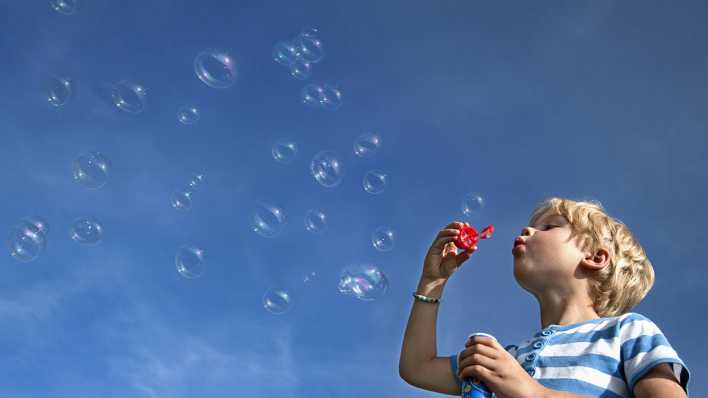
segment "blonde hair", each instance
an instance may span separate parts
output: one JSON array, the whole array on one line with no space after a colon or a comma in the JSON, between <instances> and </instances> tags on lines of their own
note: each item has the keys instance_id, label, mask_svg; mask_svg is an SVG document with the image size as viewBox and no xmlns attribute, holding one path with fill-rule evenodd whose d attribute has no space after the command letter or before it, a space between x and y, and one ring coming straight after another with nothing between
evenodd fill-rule
<instances>
[{"instance_id":1,"label":"blonde hair","mask_svg":"<svg viewBox=\"0 0 708 398\"><path fill-rule=\"evenodd\" d=\"M565 217L570 224L574 236L580 236L578 248L582 251L589 251L594 254L601 248L605 248L610 254L610 264L593 274L589 280L588 294L592 301L594 309L600 317L606 317L622 315L640 302L652 288L654 281L654 270L644 250L626 225L622 222L608 215L600 202L595 200L577 201L555 197L545 199L533 212L529 226L533 225L539 218L548 213Z\"/></svg>"}]
</instances>

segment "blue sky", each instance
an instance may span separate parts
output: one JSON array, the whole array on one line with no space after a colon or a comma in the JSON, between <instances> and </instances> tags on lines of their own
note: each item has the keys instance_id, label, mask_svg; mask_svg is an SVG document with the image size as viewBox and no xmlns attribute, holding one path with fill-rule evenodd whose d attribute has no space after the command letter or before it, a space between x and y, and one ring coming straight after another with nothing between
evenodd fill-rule
<instances>
[{"instance_id":1,"label":"blue sky","mask_svg":"<svg viewBox=\"0 0 708 398\"><path fill-rule=\"evenodd\" d=\"M480 191L487 203L472 225L494 224L497 232L447 284L438 322L438 351L442 356L457 352L468 334L483 329L507 344L524 340L540 328L537 303L513 280L511 246L537 203L551 196L598 200L636 234L654 266L657 279L652 291L635 309L658 324L693 374L689 391L696 396L708 395L705 373L705 267L706 127L708 54L705 47L705 3L591 1L530 3L522 1L196 2L86 0L75 15L59 15L45 2L0 2L0 100L3 197L0 224L7 232L24 216L43 215L51 224L46 249L35 262L19 263L6 252L0 259L0 354L0 395L18 397L174 397L279 396L283 397L438 396L405 384L398 376L398 354L424 255L438 229L463 216L459 204L466 193ZM294 36L307 25L318 27L327 54L307 81L296 80L270 58L274 43ZM387 275L391 287L381 299L365 303L336 291L341 268L355 263L374 263ZM218 91L198 80L191 66L196 54L211 48L223 48L235 58L239 77L231 88ZM87 190L72 181L71 161L90 149L104 153L112 163L109 182L99 190ZM105 86L123 79L139 80L148 90L146 110L137 116L121 112L110 103ZM255 201L273 201L284 209L289 221L277 239L266 239L248 230ZM322 149L338 152L345 170L343 183L332 189L319 186L309 174L309 160ZM344 105L334 113L308 108L298 101L302 86L319 82L339 84ZM181 245L196 245L205 250L207 269L202 277L189 280L177 274L173 257ZM56 74L74 79L74 97L62 109L50 109L43 96L42 82ZM90 216L103 221L106 236L98 246L82 246L68 238L73 220ZM179 212L170 206L170 194L184 185L195 171L207 175L190 211ZM265 290L284 285L293 291L293 308L283 315L272 315L261 306ZM329 217L329 233L317 237L304 230L302 217L310 207L321 207ZM372 158L355 157L353 139L370 130L381 135L382 149ZM292 165L278 164L270 155L270 146L282 137L296 141L300 151ZM368 169L386 170L390 184L380 196L365 193L360 182ZM398 232L394 250L380 253L371 246L370 234L383 224ZM188 127L176 122L176 109L191 102L201 108L201 121ZM314 271L318 278L304 285L301 278Z\"/></svg>"}]
</instances>

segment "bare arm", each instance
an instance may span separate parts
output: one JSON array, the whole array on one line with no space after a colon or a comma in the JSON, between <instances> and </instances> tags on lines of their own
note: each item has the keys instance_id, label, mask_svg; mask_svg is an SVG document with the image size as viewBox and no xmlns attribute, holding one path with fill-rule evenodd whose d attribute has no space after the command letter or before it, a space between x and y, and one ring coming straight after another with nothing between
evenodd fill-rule
<instances>
[{"instance_id":1,"label":"bare arm","mask_svg":"<svg viewBox=\"0 0 708 398\"><path fill-rule=\"evenodd\" d=\"M413 305L404 336L399 363L399 374L406 382L417 387L432 391L454 395L460 395L460 389L451 368L449 357L438 357L436 343L436 324L439 304L433 304L414 300ZM463 224L458 221L450 224L438 233L425 258L422 275L416 293L435 298L440 298L445 284L449 278L476 249L476 247L458 254L453 242L459 233L459 229Z\"/></svg>"}]
</instances>

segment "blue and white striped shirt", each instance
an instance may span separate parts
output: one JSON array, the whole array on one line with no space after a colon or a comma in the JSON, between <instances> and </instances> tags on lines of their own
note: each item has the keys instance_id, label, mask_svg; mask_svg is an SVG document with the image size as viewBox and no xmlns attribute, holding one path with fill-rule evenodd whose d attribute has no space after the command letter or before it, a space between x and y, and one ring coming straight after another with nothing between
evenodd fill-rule
<instances>
[{"instance_id":1,"label":"blue and white striped shirt","mask_svg":"<svg viewBox=\"0 0 708 398\"><path fill-rule=\"evenodd\" d=\"M620 316L599 318L568 325L550 325L518 345L508 345L504 348L514 356L523 368L541 384L550 389L603 398L633 398L633 389L638 380L659 363L669 363L677 380L688 394L689 371L656 324L641 314L629 312ZM459 384L463 383L457 376L458 354L450 356L452 370Z\"/></svg>"}]
</instances>

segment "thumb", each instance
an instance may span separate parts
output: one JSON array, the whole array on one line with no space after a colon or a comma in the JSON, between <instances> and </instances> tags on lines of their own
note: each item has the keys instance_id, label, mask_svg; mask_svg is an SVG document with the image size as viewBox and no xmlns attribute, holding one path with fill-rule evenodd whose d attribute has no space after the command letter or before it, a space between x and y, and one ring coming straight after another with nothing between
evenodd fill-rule
<instances>
[{"instance_id":1,"label":"thumb","mask_svg":"<svg viewBox=\"0 0 708 398\"><path fill-rule=\"evenodd\" d=\"M461 253L457 256L456 261L457 267L461 266L465 261L467 261L476 250L477 248L475 245L474 247Z\"/></svg>"}]
</instances>

